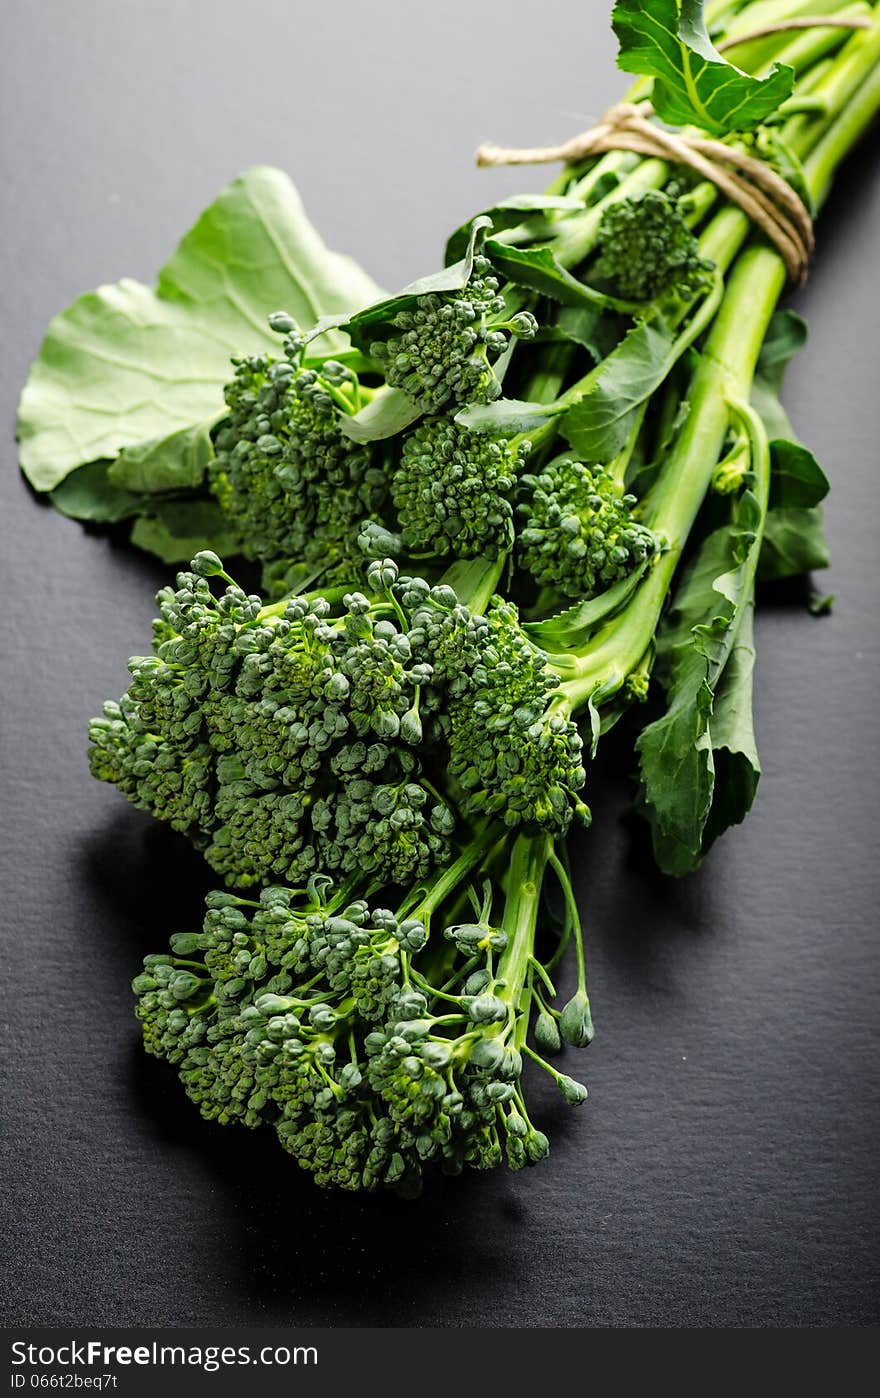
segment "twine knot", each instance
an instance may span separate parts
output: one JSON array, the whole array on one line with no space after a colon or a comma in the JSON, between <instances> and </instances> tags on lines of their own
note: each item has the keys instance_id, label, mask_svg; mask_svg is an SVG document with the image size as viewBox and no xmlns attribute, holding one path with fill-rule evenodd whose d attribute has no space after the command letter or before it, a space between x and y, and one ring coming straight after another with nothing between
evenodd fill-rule
<instances>
[{"instance_id":1,"label":"twine knot","mask_svg":"<svg viewBox=\"0 0 880 1398\"><path fill-rule=\"evenodd\" d=\"M797 191L763 159L718 140L684 132L674 132L650 120L654 110L648 102L636 104L625 102L610 107L596 125L555 147L509 149L490 144L481 145L475 155L478 166L548 163L558 161L573 165L589 157L619 149L691 167L703 180L711 181L733 203L740 207L760 230L771 240L783 258L789 278L797 285L804 280L814 245L812 216Z\"/></svg>"}]
</instances>

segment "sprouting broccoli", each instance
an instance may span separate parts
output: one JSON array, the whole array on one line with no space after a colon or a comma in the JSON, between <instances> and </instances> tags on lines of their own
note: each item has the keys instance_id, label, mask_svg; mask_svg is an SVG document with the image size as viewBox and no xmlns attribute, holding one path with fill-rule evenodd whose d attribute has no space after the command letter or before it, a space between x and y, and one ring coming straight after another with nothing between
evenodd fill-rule
<instances>
[{"instance_id":1,"label":"sprouting broccoli","mask_svg":"<svg viewBox=\"0 0 880 1398\"><path fill-rule=\"evenodd\" d=\"M591 270L601 281L609 283L618 295L632 301L652 301L672 289L684 300L689 300L708 287L714 264L700 254L697 240L682 214L679 201L662 190L649 190L642 194L610 203L603 213L598 232L599 253Z\"/></svg>"},{"instance_id":2,"label":"sprouting broccoli","mask_svg":"<svg viewBox=\"0 0 880 1398\"><path fill-rule=\"evenodd\" d=\"M391 493L403 547L409 552L470 557L481 554L493 555L509 551L513 540L513 493L517 477L529 453L529 442L509 444L461 428L448 418L430 418L404 437L399 460L391 475Z\"/></svg>"},{"instance_id":3,"label":"sprouting broccoli","mask_svg":"<svg viewBox=\"0 0 880 1398\"><path fill-rule=\"evenodd\" d=\"M542 1057L593 1038L580 925L559 842L583 806L584 750L576 720L588 722L593 745L656 678L665 698L638 735L640 806L651 822L658 864L675 875L694 869L720 832L746 815L760 774L749 722L754 580L795 513L811 559L824 477L803 451L771 454L765 426L781 422L772 394L789 334L775 334L771 317L788 275L797 276L810 241L797 217L781 257L709 180L679 200L666 163L626 148L568 166L547 195L511 200L452 235L445 272L349 316L339 361L305 353L342 319L332 314L302 336L289 316L273 316L284 354L238 359L209 470L214 491L272 585L289 591L275 604L243 592L208 551L161 596L152 655L133 659L130 691L92 724L92 770L194 841L229 887L264 886L252 901L227 891L212 894L202 932L175 935L170 953L149 957L134 985L147 1049L172 1063L207 1118L274 1126L285 1148L324 1185L415 1190L425 1165L519 1168L546 1155L547 1140L530 1122L521 1085L524 1058L544 1067L568 1102L582 1102L586 1090ZM834 167L877 108L876 36L846 42L840 57L803 60L808 103L779 124L784 169L811 206L823 202ZM187 489L202 491L203 405L184 429L127 448L70 493L122 486L149 521L165 493L177 513ZM704 116L740 145L737 115L750 105L723 94L752 80L712 59L697 94L664 77L649 96L656 116ZM564 896L558 944L546 961L538 943L549 870ZM573 943L575 992L556 1009L555 967ZM795 506L775 506L770 475L784 455ZM43 366L54 388L64 316L50 334ZM39 474L54 480L57 423L51 415ZM87 442L131 443L136 423L97 437L87 418ZM91 415L113 417L113 379L108 393L85 396ZM64 411L79 417L83 376L73 376ZM762 394L752 394L763 343L767 350ZM32 402L63 402L36 379ZM538 339L529 354L510 354L515 339ZM426 576L402 576L395 557ZM548 461L560 440L574 450ZM530 606L525 623L510 598Z\"/></svg>"},{"instance_id":4,"label":"sprouting broccoli","mask_svg":"<svg viewBox=\"0 0 880 1398\"><path fill-rule=\"evenodd\" d=\"M211 489L239 530L246 556L264 563L267 585L278 582L280 591L291 565L299 565L310 576L320 575L327 581L350 578L357 566L356 528L361 521L380 510L388 492L385 473L376 452L349 439L339 425L339 412L355 413L368 399L355 374L340 362L327 358L317 368L302 365L304 343L292 318L280 312L269 317L272 328L283 337L283 358L260 355L234 359L235 376L224 391L229 412L215 431L215 457L210 466Z\"/></svg>"},{"instance_id":5,"label":"sprouting broccoli","mask_svg":"<svg viewBox=\"0 0 880 1398\"><path fill-rule=\"evenodd\" d=\"M356 592L298 597L265 607L234 584L214 554L204 553L160 595L153 655L131 660L132 683L120 704L110 703L91 727L93 773L194 840L216 871L238 886L280 876L296 883L317 870L341 876L360 871L398 884L423 876L446 858L456 822L486 812L562 834L582 804L576 794L585 778L576 728L554 708L555 679L520 631L512 608L493 604L485 617L463 605L452 587L402 575L390 560L368 565L370 597ZM219 598L211 591L211 576L227 583ZM474 566L477 579L487 571L486 560Z\"/></svg>"},{"instance_id":6,"label":"sprouting broccoli","mask_svg":"<svg viewBox=\"0 0 880 1398\"><path fill-rule=\"evenodd\" d=\"M423 411L437 413L450 403L490 402L501 394L501 385L493 366L508 347L511 338L532 339L538 326L532 313L522 310L509 313L488 259L478 253L473 260L473 274L465 288L455 292L430 292L416 297L414 304L395 313L390 324L403 333L371 343L371 353L384 370L388 385L404 390Z\"/></svg>"},{"instance_id":7,"label":"sprouting broccoli","mask_svg":"<svg viewBox=\"0 0 880 1398\"><path fill-rule=\"evenodd\" d=\"M500 868L506 891L497 921L491 915L499 890L487 872L494 860L491 827L456 860L410 893L397 889L398 911L354 895L357 879L338 887L315 875L302 890L269 886L253 901L223 892L210 894L202 932L173 935L169 953L149 956L133 985L146 1049L174 1065L189 1096L205 1116L221 1124L274 1125L283 1146L322 1184L360 1191L386 1187L417 1193L424 1168L436 1161L445 1171L534 1164L548 1154L548 1139L532 1125L523 1095L522 1060L528 1055L548 1072L568 1102L583 1102L587 1089L549 1065L528 1039L538 1017L558 1026L557 1048L577 1004L580 1030L568 1041L584 1044L593 1036L582 975L576 993L560 1012L547 1004L555 988L535 956L544 875L552 864L570 902L568 879L546 836L520 836L512 847L510 869ZM453 910L463 890L473 903L475 921L458 921Z\"/></svg>"},{"instance_id":8,"label":"sprouting broccoli","mask_svg":"<svg viewBox=\"0 0 880 1398\"><path fill-rule=\"evenodd\" d=\"M590 598L629 574L657 553L658 541L654 534L632 517L636 496L626 492L615 470L581 462L571 453L563 453L536 474L521 477L521 498L518 507L517 548L520 565L539 583L566 597Z\"/></svg>"}]
</instances>

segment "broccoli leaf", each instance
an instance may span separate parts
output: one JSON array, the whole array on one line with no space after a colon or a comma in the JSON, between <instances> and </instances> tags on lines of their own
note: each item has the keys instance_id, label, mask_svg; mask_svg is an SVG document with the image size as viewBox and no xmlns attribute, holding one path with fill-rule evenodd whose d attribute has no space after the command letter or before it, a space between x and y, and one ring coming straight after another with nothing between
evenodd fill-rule
<instances>
[{"instance_id":1,"label":"broccoli leaf","mask_svg":"<svg viewBox=\"0 0 880 1398\"><path fill-rule=\"evenodd\" d=\"M109 468L108 475L112 482L129 490L150 493L195 487L202 482L207 464L213 455L209 423L200 423L164 437L125 448Z\"/></svg>"},{"instance_id":2,"label":"broccoli leaf","mask_svg":"<svg viewBox=\"0 0 880 1398\"><path fill-rule=\"evenodd\" d=\"M731 64L713 46L705 25L701 0L617 0L611 21L620 45L618 66L626 72L653 77L652 102L660 118L674 125L694 124L716 136L751 130L770 117L793 90L794 69L775 63L764 78L751 77Z\"/></svg>"},{"instance_id":3,"label":"broccoli leaf","mask_svg":"<svg viewBox=\"0 0 880 1398\"><path fill-rule=\"evenodd\" d=\"M306 327L327 314L349 314L382 293L353 260L329 250L307 219L297 191L286 175L270 167L256 167L233 181L203 213L159 274L155 291L129 278L86 294L53 319L21 397L18 426L21 467L36 490L51 491L75 468L137 447L148 457L151 476L167 442L168 472L176 462L185 477L193 459L181 450L180 436L214 421L224 411L222 388L228 379L230 355L278 349L266 316L283 307ZM327 348L346 345L342 336L327 335Z\"/></svg>"},{"instance_id":4,"label":"broccoli leaf","mask_svg":"<svg viewBox=\"0 0 880 1398\"><path fill-rule=\"evenodd\" d=\"M623 337L622 327L625 323L622 318L599 307L582 305L575 307L563 306L557 315L555 329L558 338L566 339L586 349L596 363L611 353ZM540 329L537 338L542 338Z\"/></svg>"},{"instance_id":5,"label":"broccoli leaf","mask_svg":"<svg viewBox=\"0 0 880 1398\"><path fill-rule=\"evenodd\" d=\"M675 595L671 612L658 634L657 671L667 691L667 711L642 731L637 743L640 765L640 807L651 824L656 859L663 871L680 876L696 868L707 848L705 833L708 827L714 840L723 828L744 818L750 785L742 770L743 764L753 766L752 798L759 770L747 711L750 701L749 620L741 627L753 603L753 577L750 556L757 543L762 515L755 496L747 490L736 503L734 520L708 535L690 564ZM720 749L729 755L724 764L732 779L722 792L715 755ZM738 643L744 648L729 676L727 666ZM720 683L727 674L727 692Z\"/></svg>"},{"instance_id":6,"label":"broccoli leaf","mask_svg":"<svg viewBox=\"0 0 880 1398\"><path fill-rule=\"evenodd\" d=\"M773 508L767 514L757 576L759 581L774 581L797 576L827 567L831 561L824 531L823 515L821 505L811 508Z\"/></svg>"},{"instance_id":7,"label":"broccoli leaf","mask_svg":"<svg viewBox=\"0 0 880 1398\"><path fill-rule=\"evenodd\" d=\"M459 425L473 431L503 436L510 436L535 430L558 412L557 405L502 398L491 403L470 405L455 414L454 421Z\"/></svg>"},{"instance_id":8,"label":"broccoli leaf","mask_svg":"<svg viewBox=\"0 0 880 1398\"><path fill-rule=\"evenodd\" d=\"M785 439L773 439L770 444L771 464L770 508L810 508L819 504L827 494L830 487L828 480L812 453L798 442Z\"/></svg>"},{"instance_id":9,"label":"broccoli leaf","mask_svg":"<svg viewBox=\"0 0 880 1398\"><path fill-rule=\"evenodd\" d=\"M754 635L754 603L750 601L743 605L742 614L729 657L715 691L711 722L711 729L715 775L712 802L703 832L702 851L704 855L717 837L730 827L741 822L749 812L754 801L761 773L761 766L755 740L752 708L753 672L755 660Z\"/></svg>"},{"instance_id":10,"label":"broccoli leaf","mask_svg":"<svg viewBox=\"0 0 880 1398\"><path fill-rule=\"evenodd\" d=\"M353 315L328 317L316 322L315 331L321 334L330 329L341 328L350 336L353 345L369 353L370 344L382 335L394 333L395 318L401 313L412 309L421 295L461 291L469 284L473 271L474 259L486 230L491 226L488 217L478 217L472 221L467 245L463 256L458 262L410 283L394 296L381 298L381 294Z\"/></svg>"},{"instance_id":11,"label":"broccoli leaf","mask_svg":"<svg viewBox=\"0 0 880 1398\"><path fill-rule=\"evenodd\" d=\"M103 460L89 463L70 473L51 493L50 498L57 509L67 517L93 523L111 524L135 516L144 508L145 498L142 493L131 491L114 482L110 474L110 462Z\"/></svg>"},{"instance_id":12,"label":"broccoli leaf","mask_svg":"<svg viewBox=\"0 0 880 1398\"><path fill-rule=\"evenodd\" d=\"M494 239L487 239L485 251L495 267L514 283L539 292L566 306L591 306L614 309L621 304L617 300L579 280L561 264L551 249L547 246L522 248L509 246Z\"/></svg>"},{"instance_id":13,"label":"broccoli leaf","mask_svg":"<svg viewBox=\"0 0 880 1398\"><path fill-rule=\"evenodd\" d=\"M551 232L550 220L545 219L542 215L584 211L584 200L579 198L535 192L511 196L483 211L482 216L489 219L495 235L515 227L527 230L531 242ZM454 231L449 237L446 248L446 264L454 263L464 256L470 240L473 220L469 220Z\"/></svg>"},{"instance_id":14,"label":"broccoli leaf","mask_svg":"<svg viewBox=\"0 0 880 1398\"><path fill-rule=\"evenodd\" d=\"M807 322L796 312L787 308L775 312L771 318L759 355L756 370L756 377L762 384L776 392L780 390L786 369L793 356L805 345L808 335Z\"/></svg>"},{"instance_id":15,"label":"broccoli leaf","mask_svg":"<svg viewBox=\"0 0 880 1398\"><path fill-rule=\"evenodd\" d=\"M635 591L650 564L647 558L641 565L597 596L580 601L552 615L537 621L521 623L525 632L534 643L549 651L570 649L583 644L597 625L619 610Z\"/></svg>"},{"instance_id":16,"label":"broccoli leaf","mask_svg":"<svg viewBox=\"0 0 880 1398\"><path fill-rule=\"evenodd\" d=\"M342 431L355 441L364 442L383 440L396 435L422 416L422 410L401 388L385 387L363 408L355 415L339 414L337 420Z\"/></svg>"},{"instance_id":17,"label":"broccoli leaf","mask_svg":"<svg viewBox=\"0 0 880 1398\"><path fill-rule=\"evenodd\" d=\"M239 551L240 542L229 524L229 520L215 501L205 499L156 502L150 504L155 513L143 515L137 519L132 530L131 539L136 546L156 555L165 563L187 562L201 550L210 549L228 559Z\"/></svg>"},{"instance_id":18,"label":"broccoli leaf","mask_svg":"<svg viewBox=\"0 0 880 1398\"><path fill-rule=\"evenodd\" d=\"M677 357L676 341L672 332L661 322L642 322L631 329L616 348L598 367L587 391L565 413L560 422L561 431L571 446L587 461L609 462L625 445L640 406L666 378Z\"/></svg>"},{"instance_id":19,"label":"broccoli leaf","mask_svg":"<svg viewBox=\"0 0 880 1398\"><path fill-rule=\"evenodd\" d=\"M799 443L790 420L779 398L786 369L791 358L805 343L807 336L806 322L795 311L785 310L774 313L762 347L750 396L752 404L761 417L770 440L771 462L770 507L767 515L757 577L763 581L781 580L828 566L830 560L819 503L828 491L827 479L812 454Z\"/></svg>"}]
</instances>

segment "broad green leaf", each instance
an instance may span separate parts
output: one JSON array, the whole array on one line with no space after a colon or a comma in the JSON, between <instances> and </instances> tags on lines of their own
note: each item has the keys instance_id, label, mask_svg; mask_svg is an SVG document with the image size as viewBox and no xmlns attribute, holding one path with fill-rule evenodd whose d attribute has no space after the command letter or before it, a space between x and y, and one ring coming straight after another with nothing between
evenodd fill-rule
<instances>
[{"instance_id":1,"label":"broad green leaf","mask_svg":"<svg viewBox=\"0 0 880 1398\"><path fill-rule=\"evenodd\" d=\"M791 358L806 343L807 323L794 311L784 310L774 313L762 347L750 396L752 404L761 417L770 440L771 454L771 494L758 570L758 580L771 581L792 577L828 566L830 560L819 503L827 492L828 481L815 459L798 441L790 420L779 398L786 369Z\"/></svg>"},{"instance_id":2,"label":"broad green leaf","mask_svg":"<svg viewBox=\"0 0 880 1398\"><path fill-rule=\"evenodd\" d=\"M325 314L349 314L382 294L373 282L352 260L328 249L307 219L297 191L286 175L270 167L256 167L232 182L198 220L160 273L155 291L129 278L82 296L52 321L21 398L18 425L21 467L36 490L52 490L75 468L99 459L112 459L125 449L162 442L200 424L214 421L223 411L222 387L229 380L231 355L278 350L279 340L268 328L267 315L283 307L306 327ZM337 333L329 333L323 343L331 351L348 343Z\"/></svg>"},{"instance_id":3,"label":"broad green leaf","mask_svg":"<svg viewBox=\"0 0 880 1398\"><path fill-rule=\"evenodd\" d=\"M715 733L716 702L720 702L722 679L739 638L742 621L753 601L752 553L756 544L762 518L757 499L747 490L736 503L733 521L708 535L690 564L675 595L671 612L657 635L657 673L667 691L667 712L643 730L637 742L640 766L640 805L651 825L656 858L663 871L680 876L696 868L705 850L704 836L716 794L716 749L738 742L746 749L745 721L738 712L748 695L745 686L747 675L742 665L738 684L735 671L731 681L735 691L721 710L720 733ZM732 813L738 807L730 793L723 797ZM722 827L723 803L718 812L716 835Z\"/></svg>"},{"instance_id":4,"label":"broad green leaf","mask_svg":"<svg viewBox=\"0 0 880 1398\"><path fill-rule=\"evenodd\" d=\"M713 46L704 23L702 0L617 0L611 21L620 46L617 64L626 72L653 77L652 102L661 119L673 125L695 125L716 136L735 132L750 131L771 116L793 90L794 70L775 63L761 79L746 74L725 59Z\"/></svg>"},{"instance_id":5,"label":"broad green leaf","mask_svg":"<svg viewBox=\"0 0 880 1398\"><path fill-rule=\"evenodd\" d=\"M586 461L608 462L625 446L640 406L665 379L677 358L676 341L672 331L661 323L643 322L633 327L616 348L596 369L588 389L560 419L560 429L568 442Z\"/></svg>"},{"instance_id":6,"label":"broad green leaf","mask_svg":"<svg viewBox=\"0 0 880 1398\"><path fill-rule=\"evenodd\" d=\"M94 523L115 523L138 514L144 507L145 495L124 488L113 481L109 470L111 463L104 461L95 461L72 471L51 493L50 498L57 509L67 517Z\"/></svg>"},{"instance_id":7,"label":"broad green leaf","mask_svg":"<svg viewBox=\"0 0 880 1398\"><path fill-rule=\"evenodd\" d=\"M132 544L157 556L165 563L188 563L199 550L210 549L227 560L240 551L240 543L226 516L216 502L208 500L184 500L184 501L150 502L155 513L142 515L135 523L131 535Z\"/></svg>"},{"instance_id":8,"label":"broad green leaf","mask_svg":"<svg viewBox=\"0 0 880 1398\"><path fill-rule=\"evenodd\" d=\"M761 766L755 740L752 703L755 654L754 643L754 604L750 601L744 604L734 643L715 692L711 721L711 730L715 775L712 802L703 832L702 853L706 853L715 839L727 829L743 820L753 805L761 773Z\"/></svg>"},{"instance_id":9,"label":"broad green leaf","mask_svg":"<svg viewBox=\"0 0 880 1398\"><path fill-rule=\"evenodd\" d=\"M820 503L828 493L829 485L827 478L813 455L807 448L792 440L775 439L770 442L771 465L770 508L810 508Z\"/></svg>"},{"instance_id":10,"label":"broad green leaf","mask_svg":"<svg viewBox=\"0 0 880 1398\"><path fill-rule=\"evenodd\" d=\"M608 356L623 338L625 322L617 315L597 306L563 306L557 315L555 329L558 337L569 340L587 350L594 361L598 362Z\"/></svg>"},{"instance_id":11,"label":"broad green leaf","mask_svg":"<svg viewBox=\"0 0 880 1398\"><path fill-rule=\"evenodd\" d=\"M211 423L202 423L181 430L162 439L149 441L124 449L116 460L109 466L109 477L112 482L133 491L155 493L198 487L203 481L207 464L214 455L210 434Z\"/></svg>"},{"instance_id":12,"label":"broad green leaf","mask_svg":"<svg viewBox=\"0 0 880 1398\"><path fill-rule=\"evenodd\" d=\"M756 370L756 377L764 385L778 392L781 387L785 371L792 357L805 345L808 335L807 323L802 316L790 309L775 311L770 321L759 355Z\"/></svg>"},{"instance_id":13,"label":"broad green leaf","mask_svg":"<svg viewBox=\"0 0 880 1398\"><path fill-rule=\"evenodd\" d=\"M491 222L485 217L473 219L464 256L457 262L407 285L396 295L383 298L379 296L353 315L346 317L334 317L318 323L317 330L325 325L329 329L340 327L349 335L354 346L369 353L371 343L396 333L395 319L400 313L412 309L420 296L455 292L463 290L470 280L479 245Z\"/></svg>"},{"instance_id":14,"label":"broad green leaf","mask_svg":"<svg viewBox=\"0 0 880 1398\"><path fill-rule=\"evenodd\" d=\"M791 508L776 508L769 510L766 519L757 576L759 581L773 581L797 576L829 566L830 556L824 530L823 513L820 505L809 509Z\"/></svg>"}]
</instances>

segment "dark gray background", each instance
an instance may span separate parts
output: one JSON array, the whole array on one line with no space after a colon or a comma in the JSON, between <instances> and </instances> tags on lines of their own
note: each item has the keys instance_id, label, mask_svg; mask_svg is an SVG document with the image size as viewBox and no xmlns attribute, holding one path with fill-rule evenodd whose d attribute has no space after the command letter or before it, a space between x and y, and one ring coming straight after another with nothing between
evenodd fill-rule
<instances>
[{"instance_id":1,"label":"dark gray background","mask_svg":"<svg viewBox=\"0 0 880 1398\"><path fill-rule=\"evenodd\" d=\"M226 181L251 163L276 163L292 173L319 228L392 288L437 265L444 232L499 193L541 185L542 172L475 172L470 156L480 138L529 143L559 139L593 119L621 92L604 0L507 0L505 6L264 0L5 0L0 88L4 149L2 637L4 1170L3 1308L10 1324L317 1324L597 1326L783 1326L869 1323L877 1318L877 681L876 258L880 187L868 150L843 178L821 225L819 266L796 303L811 318L812 341L791 370L786 402L835 484L828 512L836 610L817 621L792 597L773 597L758 621L757 727L766 773L749 823L723 840L700 875L678 885L658 878L629 809L627 734L611 744L590 783L595 828L575 846L579 894L587 916L597 1042L571 1069L585 1075L593 1095L578 1113L545 1102L554 1155L536 1172L437 1182L419 1205L321 1195L266 1136L204 1126L169 1076L140 1053L127 985L141 955L196 919L203 876L196 856L87 775L84 727L103 699L125 687L127 655L146 648L160 568L40 507L17 476L12 434L15 399L49 317L83 290L126 274L150 280L181 234Z\"/></svg>"}]
</instances>

